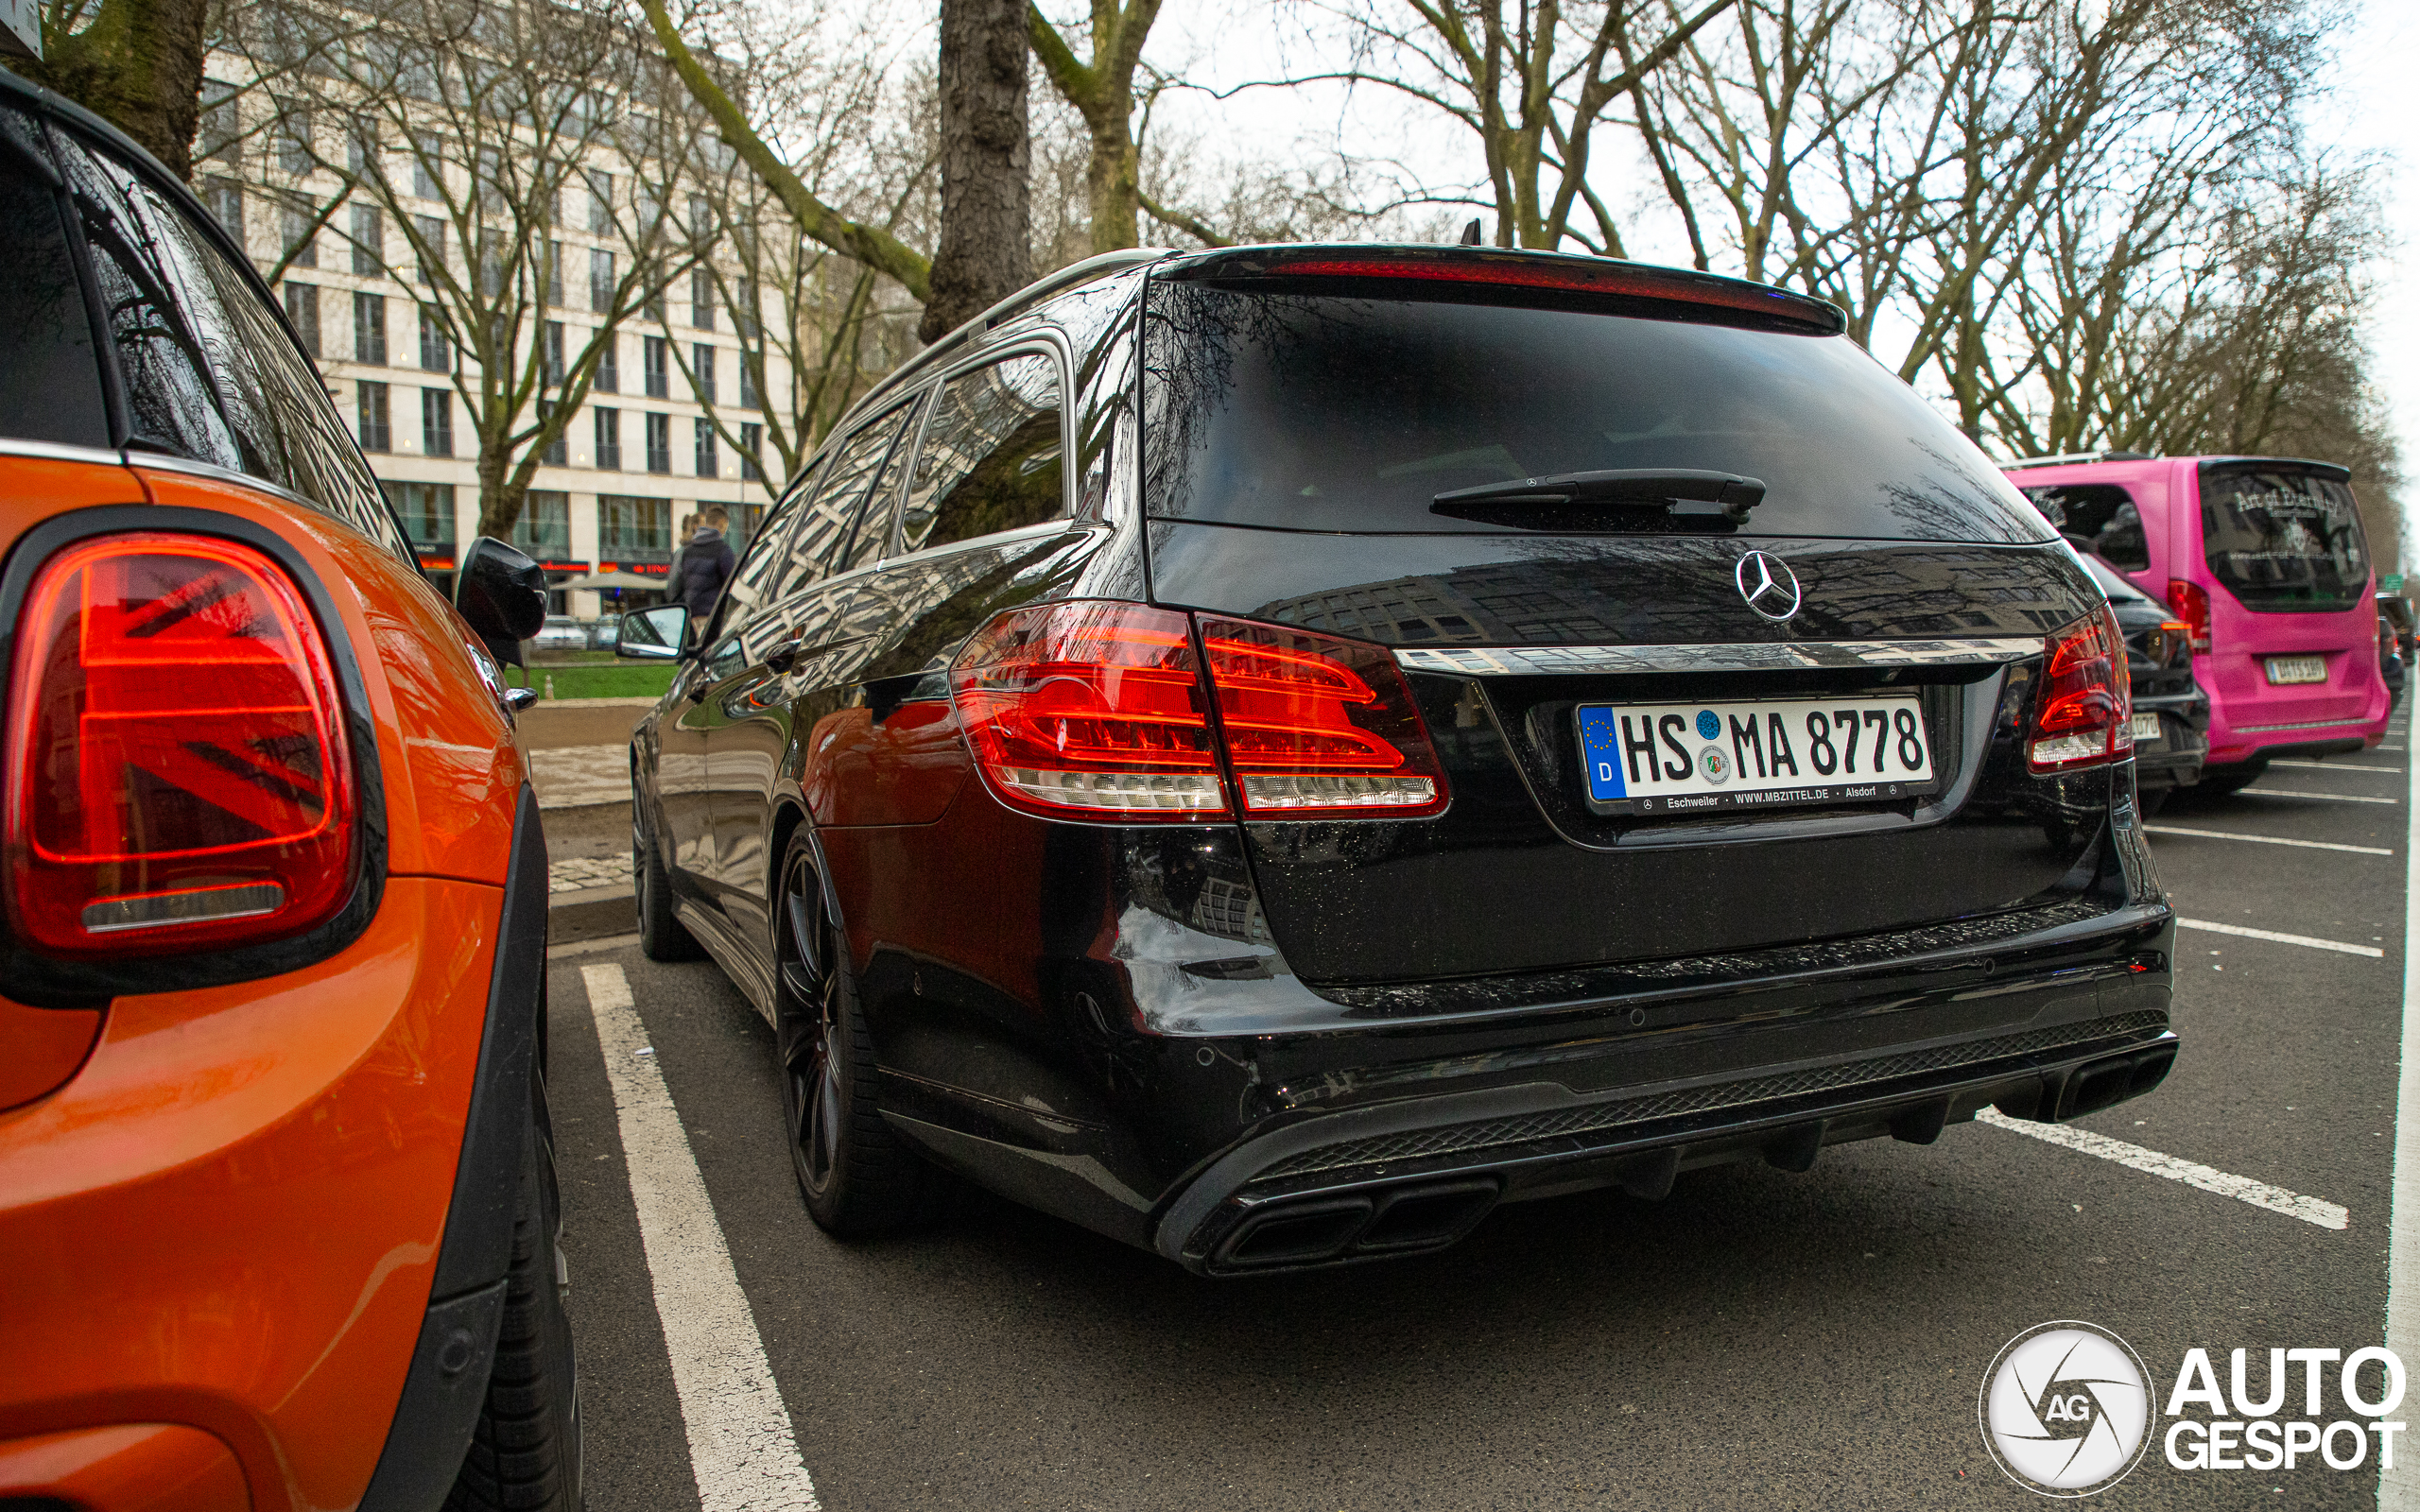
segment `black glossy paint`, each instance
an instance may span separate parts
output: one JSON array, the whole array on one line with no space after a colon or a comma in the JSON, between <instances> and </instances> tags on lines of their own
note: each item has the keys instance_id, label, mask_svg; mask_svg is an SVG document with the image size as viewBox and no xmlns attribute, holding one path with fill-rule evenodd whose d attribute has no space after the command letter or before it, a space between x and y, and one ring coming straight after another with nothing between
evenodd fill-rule
<instances>
[{"instance_id":1,"label":"black glossy paint","mask_svg":"<svg viewBox=\"0 0 2420 1512\"><path fill-rule=\"evenodd\" d=\"M1590 645L2043 636L2099 601L2064 548L1730 537L1347 536L1142 520L1132 324L1141 271L1124 271L1002 318L980 343L965 334L864 403L867 415L925 390L969 354L1045 342L1064 355L1070 519L795 582L752 605L726 601L669 695L634 735L639 794L666 854L683 919L761 1008L770 1005L770 868L804 825L846 938L883 1071L887 1117L935 1159L1014 1197L1198 1266L1246 1210L1343 1182L1386 1185L1387 1172L1280 1177L1274 1152L1378 1116L1414 1128L1459 1125L1500 1106L1618 1101L1658 1087L1747 1078L1785 1066L1858 1066L1788 1105L1622 1133L1616 1157L1590 1143L1456 1155L1453 1174L1516 1196L1642 1180L1637 1162L1810 1158L1827 1139L1916 1133L1989 1101L2050 1117L2086 1060L2155 1040L2166 1018L2170 922L2138 830L2132 765L2036 779L2022 759L2039 659L1925 668L1649 677L1409 677L1453 797L1439 819L1131 825L1046 820L1006 809L975 776L947 698L946 663L970 632L1001 610L1059 598L1107 597L1219 611L1397 644ZM1884 685L1920 693L1943 790L1907 802L1673 822L1591 816L1563 744L1573 701L1855 692ZM1744 609L1732 570L1752 544L1786 557L1806 589L1802 613L1776 627ZM1957 1059L1967 1044L1997 1047L1988 1064Z\"/></svg>"}]
</instances>

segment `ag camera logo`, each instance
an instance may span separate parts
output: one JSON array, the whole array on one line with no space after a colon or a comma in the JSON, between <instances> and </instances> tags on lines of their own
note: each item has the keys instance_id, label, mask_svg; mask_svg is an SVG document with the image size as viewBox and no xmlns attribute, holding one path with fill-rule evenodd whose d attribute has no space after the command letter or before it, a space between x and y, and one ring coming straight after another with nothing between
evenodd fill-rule
<instances>
[{"instance_id":1,"label":"ag camera logo","mask_svg":"<svg viewBox=\"0 0 2420 1512\"><path fill-rule=\"evenodd\" d=\"M2142 1459L2150 1442L2152 1409L2146 1368L2133 1349L2115 1334L2087 1322L2066 1320L2040 1324L2006 1343L1984 1377L1979 1411L1983 1439L1997 1465L2017 1484L2044 1495L2071 1499L2091 1494L2121 1481Z\"/></svg>"}]
</instances>

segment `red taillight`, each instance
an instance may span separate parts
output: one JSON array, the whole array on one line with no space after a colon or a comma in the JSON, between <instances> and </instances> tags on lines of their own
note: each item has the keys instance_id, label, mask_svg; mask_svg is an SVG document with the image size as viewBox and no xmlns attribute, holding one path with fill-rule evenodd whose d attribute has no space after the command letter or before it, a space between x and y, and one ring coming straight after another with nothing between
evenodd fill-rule
<instances>
[{"instance_id":1,"label":"red taillight","mask_svg":"<svg viewBox=\"0 0 2420 1512\"><path fill-rule=\"evenodd\" d=\"M951 667L954 700L975 757L993 791L1011 806L1054 816L1080 815L1122 822L1226 817L1236 813L1220 759L1220 735L1248 816L1426 816L1443 810L1444 780L1400 672L1384 648L1270 626L1204 617L1199 628L1209 663L1206 680L1189 617L1180 612L1115 603L1077 601L1006 612L976 633Z\"/></svg>"},{"instance_id":2,"label":"red taillight","mask_svg":"<svg viewBox=\"0 0 2420 1512\"><path fill-rule=\"evenodd\" d=\"M2212 649L2210 606L2208 593L2202 586L2187 580L2171 579L2168 585L2167 599L2170 608L2188 627L2191 649L2198 654L2208 652Z\"/></svg>"},{"instance_id":3,"label":"red taillight","mask_svg":"<svg viewBox=\"0 0 2420 1512\"><path fill-rule=\"evenodd\" d=\"M1284 627L1203 616L1200 627L1218 700L1220 729L1243 798L1245 816L1426 816L1442 811L1445 799L1444 780L1401 671L1383 647Z\"/></svg>"},{"instance_id":4,"label":"red taillight","mask_svg":"<svg viewBox=\"0 0 2420 1512\"><path fill-rule=\"evenodd\" d=\"M2122 636L2111 611L2106 607L2046 638L2044 666L2027 747L2028 763L2034 772L2062 771L2101 764L2133 749L2131 697Z\"/></svg>"},{"instance_id":5,"label":"red taillight","mask_svg":"<svg viewBox=\"0 0 2420 1512\"><path fill-rule=\"evenodd\" d=\"M324 920L346 900L354 871L355 786L329 652L299 591L266 555L232 541L136 532L92 540L60 552L36 576L20 619L7 729L6 842L11 926L32 949L60 955L153 954L248 943L294 934Z\"/></svg>"},{"instance_id":6,"label":"red taillight","mask_svg":"<svg viewBox=\"0 0 2420 1512\"><path fill-rule=\"evenodd\" d=\"M2163 621L2155 629L2161 653L2156 660L2163 666L2174 660L2173 653L2181 649L2186 653L2184 660L2189 662L2191 655L2192 627L2183 621Z\"/></svg>"}]
</instances>

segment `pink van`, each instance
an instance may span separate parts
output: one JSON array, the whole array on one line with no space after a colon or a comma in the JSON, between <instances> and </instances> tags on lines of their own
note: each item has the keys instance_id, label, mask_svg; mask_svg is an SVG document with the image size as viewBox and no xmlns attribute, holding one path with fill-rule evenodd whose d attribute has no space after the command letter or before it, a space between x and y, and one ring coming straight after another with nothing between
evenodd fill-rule
<instances>
[{"instance_id":1,"label":"pink van","mask_svg":"<svg viewBox=\"0 0 2420 1512\"><path fill-rule=\"evenodd\" d=\"M2392 705L2379 670L2371 564L2346 469L2326 463L2279 458L2220 456L2150 458L2124 453L2026 460L2008 467L2010 477L2080 545L2086 545L2190 626L2197 679L2213 702L2204 790L2233 791L2256 780L2273 757L2352 752L2381 741Z\"/></svg>"}]
</instances>

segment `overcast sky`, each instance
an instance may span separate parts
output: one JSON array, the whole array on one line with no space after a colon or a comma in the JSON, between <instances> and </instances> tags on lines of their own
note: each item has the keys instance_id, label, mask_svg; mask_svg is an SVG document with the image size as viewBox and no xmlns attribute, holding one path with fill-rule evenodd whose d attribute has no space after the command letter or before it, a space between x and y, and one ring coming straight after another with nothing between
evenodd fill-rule
<instances>
[{"instance_id":1,"label":"overcast sky","mask_svg":"<svg viewBox=\"0 0 2420 1512\"><path fill-rule=\"evenodd\" d=\"M2396 255L2380 272L2383 295L2370 337L2381 387L2400 437L2407 484L2401 492L2408 513L2420 507L2420 90L2414 90L2413 65L2420 60L2420 7L2410 0L2364 0L2357 25L2340 51L2338 94L2330 106L2313 117L2314 129L2348 150L2380 153L2393 158L2380 179ZM2406 541L2420 549L2420 534L2407 522ZM2414 551L2407 550L2401 560L2414 561Z\"/></svg>"}]
</instances>

